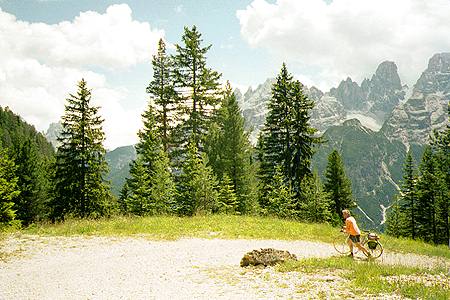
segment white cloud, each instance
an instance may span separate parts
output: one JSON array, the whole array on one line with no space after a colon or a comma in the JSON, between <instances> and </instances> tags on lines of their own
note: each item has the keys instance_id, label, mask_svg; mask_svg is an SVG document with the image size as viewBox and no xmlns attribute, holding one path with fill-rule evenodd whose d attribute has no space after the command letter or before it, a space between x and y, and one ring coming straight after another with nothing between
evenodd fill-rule
<instances>
[{"instance_id":1,"label":"white cloud","mask_svg":"<svg viewBox=\"0 0 450 300\"><path fill-rule=\"evenodd\" d=\"M150 62L152 54L156 53L157 42L165 33L160 30L152 29L148 23L133 20L130 8L126 5L111 5L104 14L90 11L82 13L72 21L65 21L57 24L31 23L18 20L12 15L0 10L0 105L9 107L41 131L45 131L50 123L58 121L63 113L65 101L70 92L75 92L77 82L83 78L87 81L88 87L93 89L93 100L102 106L101 113L105 119L104 128L107 139L105 145L109 148L136 142L136 133L140 126L140 112L129 108L128 101L131 94L125 87L111 87L106 76L99 71L104 68L118 72L126 71L126 68L142 62ZM140 99L144 106L147 99Z\"/></svg>"},{"instance_id":2,"label":"white cloud","mask_svg":"<svg viewBox=\"0 0 450 300\"><path fill-rule=\"evenodd\" d=\"M143 127L141 116L148 102L143 99L141 106L135 109L124 109L124 104L129 93L126 89L118 89L114 90L102 87L94 87L92 90L92 97L94 105L101 106L100 113L105 119L103 126L104 131L109 134L109 139L106 140L105 144L106 148L111 150L119 146L135 144L137 141L137 133L139 129Z\"/></svg>"},{"instance_id":3,"label":"white cloud","mask_svg":"<svg viewBox=\"0 0 450 300\"><path fill-rule=\"evenodd\" d=\"M423 1L419 0L335 0L328 4L321 0L278 0L273 4L260 0L255 0L243 10L237 12L241 27L241 35L251 46L266 48L290 65L294 63L298 70L304 70L316 82L323 86L335 85L338 81L350 75L355 81L371 75L379 63L385 60L391 60L397 63L401 77L407 84L414 84L420 74L426 67L428 60L433 54L450 50L450 38L448 40L450 8L448 0Z\"/></svg>"},{"instance_id":4,"label":"white cloud","mask_svg":"<svg viewBox=\"0 0 450 300\"><path fill-rule=\"evenodd\" d=\"M82 65L99 66L113 68L130 66L151 59L151 54L155 52L158 39L163 35L163 31L151 29L149 24L136 21L132 19L131 9L126 4L109 6L104 15L91 11L83 12L71 22L66 21L51 25L43 23L30 23L16 20L14 16L0 11L0 20L2 27L0 31L0 36L5 43L0 49L5 50L10 50L15 57L33 57L48 64L61 64L78 66Z\"/></svg>"}]
</instances>

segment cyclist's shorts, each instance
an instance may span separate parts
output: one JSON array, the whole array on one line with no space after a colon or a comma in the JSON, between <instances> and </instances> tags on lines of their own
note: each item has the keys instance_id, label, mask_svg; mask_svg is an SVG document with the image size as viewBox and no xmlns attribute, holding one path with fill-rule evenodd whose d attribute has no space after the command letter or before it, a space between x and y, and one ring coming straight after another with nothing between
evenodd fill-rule
<instances>
[{"instance_id":1,"label":"cyclist's shorts","mask_svg":"<svg viewBox=\"0 0 450 300\"><path fill-rule=\"evenodd\" d=\"M353 243L360 243L360 235L350 235L349 237Z\"/></svg>"}]
</instances>

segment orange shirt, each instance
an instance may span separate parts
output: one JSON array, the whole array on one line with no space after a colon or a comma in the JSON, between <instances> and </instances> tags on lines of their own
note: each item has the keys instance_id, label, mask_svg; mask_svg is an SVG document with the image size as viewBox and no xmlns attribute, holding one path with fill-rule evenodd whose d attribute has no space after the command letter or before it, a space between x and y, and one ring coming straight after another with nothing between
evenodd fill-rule
<instances>
[{"instance_id":1,"label":"orange shirt","mask_svg":"<svg viewBox=\"0 0 450 300\"><path fill-rule=\"evenodd\" d=\"M357 225L356 221L353 216L352 218L351 216L345 220L346 232L350 234L351 235L360 235L360 231Z\"/></svg>"}]
</instances>

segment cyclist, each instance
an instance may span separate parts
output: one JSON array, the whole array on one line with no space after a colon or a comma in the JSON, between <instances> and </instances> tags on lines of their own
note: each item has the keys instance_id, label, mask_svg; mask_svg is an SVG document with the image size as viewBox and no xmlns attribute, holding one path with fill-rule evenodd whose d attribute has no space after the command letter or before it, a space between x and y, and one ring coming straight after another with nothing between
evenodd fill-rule
<instances>
[{"instance_id":1,"label":"cyclist","mask_svg":"<svg viewBox=\"0 0 450 300\"><path fill-rule=\"evenodd\" d=\"M360 231L356 222L355 218L351 216L350 211L346 209L342 210L343 217L345 220L345 226L343 227L343 231L349 234L348 244L350 249L350 254L349 256L353 257L353 246L355 246L362 251L366 256L370 258L372 256L371 255L365 247L361 245L360 240Z\"/></svg>"}]
</instances>

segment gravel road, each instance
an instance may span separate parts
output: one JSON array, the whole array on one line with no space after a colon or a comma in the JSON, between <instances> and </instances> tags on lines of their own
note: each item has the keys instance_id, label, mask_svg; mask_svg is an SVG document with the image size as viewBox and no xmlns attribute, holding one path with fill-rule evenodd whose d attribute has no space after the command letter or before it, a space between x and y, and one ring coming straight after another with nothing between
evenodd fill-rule
<instances>
[{"instance_id":1,"label":"gravel road","mask_svg":"<svg viewBox=\"0 0 450 300\"><path fill-rule=\"evenodd\" d=\"M277 272L272 268L240 268L239 263L243 255L251 250L270 247L295 253L299 258L310 257L328 257L336 254L331 244L303 241L194 239L183 239L175 241L152 241L141 238L81 237L46 237L18 235L9 237L0 242L0 299L276 299L355 298L343 287L345 280L336 273L317 274L283 273ZM385 253L381 262L389 264L399 264L429 266L437 264L444 264L450 269L450 262L446 260L414 255L400 255Z\"/></svg>"}]
</instances>

